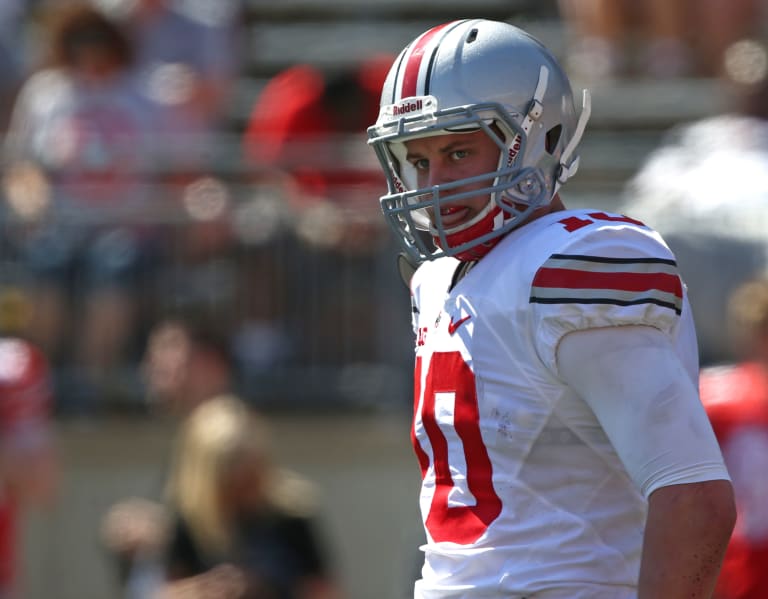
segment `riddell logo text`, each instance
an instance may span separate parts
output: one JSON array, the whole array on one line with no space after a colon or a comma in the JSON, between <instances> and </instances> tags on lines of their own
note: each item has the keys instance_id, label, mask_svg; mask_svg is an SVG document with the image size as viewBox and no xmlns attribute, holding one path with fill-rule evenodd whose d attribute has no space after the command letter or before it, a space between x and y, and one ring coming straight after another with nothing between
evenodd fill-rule
<instances>
[{"instance_id":1,"label":"riddell logo text","mask_svg":"<svg viewBox=\"0 0 768 599\"><path fill-rule=\"evenodd\" d=\"M393 115L398 116L412 112L419 111L423 109L423 100L417 100L413 102L404 103L393 107Z\"/></svg>"},{"instance_id":2,"label":"riddell logo text","mask_svg":"<svg viewBox=\"0 0 768 599\"><path fill-rule=\"evenodd\" d=\"M508 152L508 157L507 166L511 166L519 153L521 146L521 142L520 135L516 135L513 141L513 143Z\"/></svg>"}]
</instances>

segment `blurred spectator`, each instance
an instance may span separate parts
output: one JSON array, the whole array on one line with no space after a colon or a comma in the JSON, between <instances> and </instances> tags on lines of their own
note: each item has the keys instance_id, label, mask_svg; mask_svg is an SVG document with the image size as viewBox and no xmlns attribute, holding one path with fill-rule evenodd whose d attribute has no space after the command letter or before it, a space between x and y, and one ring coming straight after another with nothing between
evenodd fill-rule
<instances>
[{"instance_id":1,"label":"blurred spectator","mask_svg":"<svg viewBox=\"0 0 768 599\"><path fill-rule=\"evenodd\" d=\"M712 77L723 75L726 54L732 45L748 37L760 36L765 4L759 0L651 0L639 2L631 0L559 0L560 11L571 31L572 43L569 68L574 76L598 81L615 76L637 75L658 78L695 75Z\"/></svg>"},{"instance_id":2,"label":"blurred spectator","mask_svg":"<svg viewBox=\"0 0 768 599\"><path fill-rule=\"evenodd\" d=\"M148 406L157 414L164 414L177 419L183 418L198 405L211 397L236 391L236 372L227 336L210 327L193 324L189 319L171 317L157 323L150 332L141 367L147 391Z\"/></svg>"},{"instance_id":3,"label":"blurred spectator","mask_svg":"<svg viewBox=\"0 0 768 599\"><path fill-rule=\"evenodd\" d=\"M367 126L377 118L380 90L392 56L373 56L351 68L327 72L308 64L295 65L275 75L267 84L255 102L245 131L244 152L249 163L258 168L269 167L289 175L296 186L293 200L298 207L305 208L322 200L330 200L338 207L349 206L353 214L370 203L372 213L378 210L377 202L370 202L372 188L378 191L381 185L373 153L360 152L361 143L365 143Z\"/></svg>"},{"instance_id":4,"label":"blurred spectator","mask_svg":"<svg viewBox=\"0 0 768 599\"><path fill-rule=\"evenodd\" d=\"M764 72L759 84L738 88L733 111L676 127L667 134L658 148L652 152L627 185L619 210L632 214L660 232L675 253L682 275L688 286L699 339L701 360L704 365L730 360L733 356L725 328L726 307L729 295L741 283L768 269L768 100L768 81Z\"/></svg>"},{"instance_id":5,"label":"blurred spectator","mask_svg":"<svg viewBox=\"0 0 768 599\"><path fill-rule=\"evenodd\" d=\"M213 397L234 392L235 382L235 371L227 337L214 328L185 316L169 316L159 321L150 331L140 363L140 370L146 393L147 410L155 416L168 419L179 425L200 404ZM160 557L165 547L168 532L167 511L158 500L163 482L158 482L157 498L128 497L113 505L103 519L103 536L105 545L115 562L118 580L128 599L143 599L147 587L156 587L162 577Z\"/></svg>"},{"instance_id":6,"label":"blurred spectator","mask_svg":"<svg viewBox=\"0 0 768 599\"><path fill-rule=\"evenodd\" d=\"M290 355L294 344L288 337L286 308L287 280L294 276L292 257L287 254L286 232L282 222L277 194L268 195L261 187L252 186L253 197L243 201L235 201L230 186L217 177L202 177L185 187L182 196L185 219L182 225L174 228L166 259L159 268L154 309L160 313L174 313L194 314L196 319L215 320L217 330L232 339L232 349L240 372L261 387L256 379L271 372Z\"/></svg>"},{"instance_id":7,"label":"blurred spectator","mask_svg":"<svg viewBox=\"0 0 768 599\"><path fill-rule=\"evenodd\" d=\"M734 485L738 518L725 558L715 594L715 599L762 599L768 596L768 456L768 279L763 277L745 282L733 293L729 304L728 321L738 360L735 364L703 369L700 380L701 395L719 442Z\"/></svg>"},{"instance_id":8,"label":"blurred spectator","mask_svg":"<svg viewBox=\"0 0 768 599\"><path fill-rule=\"evenodd\" d=\"M234 396L219 396L198 406L185 423L176 447L169 487L169 505L174 518L166 562L167 576L176 582L170 585L168 597L196 596L190 589L211 583L205 576L216 576L222 585L225 578L228 588L239 590L228 595L224 591L214 596L284 599L324 599L339 596L328 564L326 550L318 535L312 486L297 475L274 467L270 453L267 425Z\"/></svg>"},{"instance_id":9,"label":"blurred spectator","mask_svg":"<svg viewBox=\"0 0 768 599\"><path fill-rule=\"evenodd\" d=\"M305 264L288 247L284 233L278 238L263 244L252 244L240 253L237 312L238 324L233 328L232 345L243 387L255 401L261 400L260 393L265 387L265 378L272 377L286 372L286 366L294 361L304 332L297 329L295 316L289 319L291 280L303 275L300 270Z\"/></svg>"},{"instance_id":10,"label":"blurred spectator","mask_svg":"<svg viewBox=\"0 0 768 599\"><path fill-rule=\"evenodd\" d=\"M378 198L383 185L373 152L366 149L366 127L377 118L381 86L393 57L374 55L362 59L353 66L326 70L307 64L292 66L273 76L254 103L244 136L244 155L251 168L260 172L271 169L282 182L300 253L296 258L302 266L303 276L294 280L287 294L290 321L300 329L290 333L301 361L314 366L329 366L374 360L376 320L367 316L376 311L376 286L371 284L372 260L381 246L388 238L379 218ZM351 314L356 326L339 329L339 311ZM305 298L313 298L310 306Z\"/></svg>"},{"instance_id":11,"label":"blurred spectator","mask_svg":"<svg viewBox=\"0 0 768 599\"><path fill-rule=\"evenodd\" d=\"M239 74L243 55L241 24L242 0L218 0L214 2L197 0L91 0L111 9L122 17L136 47L136 73L142 93L155 104L161 112L162 141L161 156L175 167L198 167L206 165L217 141L214 136L225 123L235 79Z\"/></svg>"},{"instance_id":12,"label":"blurred spectator","mask_svg":"<svg viewBox=\"0 0 768 599\"><path fill-rule=\"evenodd\" d=\"M139 300L148 275L155 243L150 229L138 218L148 202L146 183L155 118L151 105L141 97L130 78L133 48L119 27L87 4L67 3L51 7L47 17L48 62L25 82L15 105L6 145L9 167L5 177L8 221L5 232L27 277L33 309L29 333L57 365L63 365L82 375L72 392L89 399L105 394L117 377L115 371L134 336Z\"/></svg>"},{"instance_id":13,"label":"blurred spectator","mask_svg":"<svg viewBox=\"0 0 768 599\"><path fill-rule=\"evenodd\" d=\"M215 396L233 393L236 385L235 366L229 350L229 339L216 327L208 326L199 317L193 318L183 315L173 315L160 320L150 331L140 365L146 396L147 408L151 414L180 424L198 405ZM146 586L154 587L162 577L160 555L164 549L168 532L167 510L156 498L131 497L120 501L110 508L103 520L103 536L106 547L115 560L119 582L128 597L139 599L145 591ZM157 497L160 498L163 483L159 481Z\"/></svg>"},{"instance_id":14,"label":"blurred spectator","mask_svg":"<svg viewBox=\"0 0 768 599\"><path fill-rule=\"evenodd\" d=\"M22 25L25 14L24 7L28 3L24 0L4 0L0 5L0 135L5 134L13 102L24 77L24 66Z\"/></svg>"},{"instance_id":15,"label":"blurred spectator","mask_svg":"<svg viewBox=\"0 0 768 599\"><path fill-rule=\"evenodd\" d=\"M225 597L317 599L336 596L325 554L316 535L310 484L272 465L268 444L268 431L264 422L234 394L236 374L226 338L210 329L178 316L160 321L149 336L143 367L150 402L155 411L175 418L181 423L167 481L168 504L134 496L118 503L103 517L104 544L118 560L120 580L128 597L147 597L147 587L157 591L165 577L161 570L167 567L169 579L183 579L169 586L162 597ZM257 594L252 585L258 582L260 590Z\"/></svg>"},{"instance_id":16,"label":"blurred spectator","mask_svg":"<svg viewBox=\"0 0 768 599\"><path fill-rule=\"evenodd\" d=\"M50 417L52 390L47 358L37 347L18 337L2 336L0 340L0 599L12 599L24 597L23 589L18 588L21 570L20 557L20 510L31 505L44 505L53 499L57 476L57 466Z\"/></svg>"},{"instance_id":17,"label":"blurred spectator","mask_svg":"<svg viewBox=\"0 0 768 599\"><path fill-rule=\"evenodd\" d=\"M238 300L239 271L241 267L238 241L233 231L234 210L235 202L231 195L230 187L220 178L204 176L179 187L180 211L181 222L171 228L168 246L168 260L162 265L158 279L157 309L162 312L174 311L195 312L211 315L217 314L219 328L223 330L232 328L231 322L235 316L233 307Z\"/></svg>"}]
</instances>

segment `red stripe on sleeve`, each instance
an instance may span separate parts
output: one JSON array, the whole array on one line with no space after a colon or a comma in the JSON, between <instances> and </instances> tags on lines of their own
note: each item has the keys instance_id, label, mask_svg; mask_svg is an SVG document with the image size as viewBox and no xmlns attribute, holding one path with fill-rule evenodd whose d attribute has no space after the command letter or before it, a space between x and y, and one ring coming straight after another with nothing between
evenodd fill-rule
<instances>
[{"instance_id":1,"label":"red stripe on sleeve","mask_svg":"<svg viewBox=\"0 0 768 599\"><path fill-rule=\"evenodd\" d=\"M540 268L533 281L533 286L549 288L580 289L607 289L621 291L645 291L653 289L672 294L682 299L682 283L678 276L666 273L598 272L568 269L548 268Z\"/></svg>"}]
</instances>

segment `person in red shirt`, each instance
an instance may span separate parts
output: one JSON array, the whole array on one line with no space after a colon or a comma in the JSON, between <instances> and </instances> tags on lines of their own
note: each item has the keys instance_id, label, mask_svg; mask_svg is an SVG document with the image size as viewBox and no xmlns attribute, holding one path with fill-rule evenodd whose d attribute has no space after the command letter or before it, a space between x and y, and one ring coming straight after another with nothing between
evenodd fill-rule
<instances>
[{"instance_id":1,"label":"person in red shirt","mask_svg":"<svg viewBox=\"0 0 768 599\"><path fill-rule=\"evenodd\" d=\"M294 201L302 208L318 201L330 200L339 206L351 201L357 210L367 204L367 188L380 192L381 182L377 164L372 154L369 161L357 150L360 140L364 139L367 126L378 114L380 90L393 57L389 55L373 55L352 66L334 71L326 71L310 64L296 64L278 73L270 79L254 103L244 134L243 149L246 161L254 168L268 170L272 169L291 177L296 188Z\"/></svg>"},{"instance_id":2,"label":"person in red shirt","mask_svg":"<svg viewBox=\"0 0 768 599\"><path fill-rule=\"evenodd\" d=\"M0 599L8 599L23 596L18 588L19 571L17 534L18 510L29 504L41 503L51 499L55 487L56 469L49 416L52 393L47 358L39 348L22 339L14 337L0 337Z\"/></svg>"},{"instance_id":3,"label":"person in red shirt","mask_svg":"<svg viewBox=\"0 0 768 599\"><path fill-rule=\"evenodd\" d=\"M759 278L744 283L733 292L728 305L728 325L742 361L729 365L702 369L700 380L701 396L719 442L733 482L737 507L737 522L726 554L716 590L715 599L763 599L768 596L768 475L768 278Z\"/></svg>"}]
</instances>

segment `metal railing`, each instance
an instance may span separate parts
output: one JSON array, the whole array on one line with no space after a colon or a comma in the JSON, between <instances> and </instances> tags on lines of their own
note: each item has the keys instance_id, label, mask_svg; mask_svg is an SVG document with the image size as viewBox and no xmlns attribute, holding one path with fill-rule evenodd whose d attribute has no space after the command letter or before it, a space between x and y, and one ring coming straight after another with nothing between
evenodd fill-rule
<instances>
[{"instance_id":1,"label":"metal railing","mask_svg":"<svg viewBox=\"0 0 768 599\"><path fill-rule=\"evenodd\" d=\"M115 202L104 179L91 184L70 181L30 164L5 164L0 219L0 327L39 338L49 349L59 384L57 399L62 410L99 411L125 406L142 407L143 398L141 362L149 331L166 316L179 313L211 323L228 341L237 365L237 379L244 395L261 406L322 409L342 406L398 408L410 403L411 332L407 289L400 280L395 263L396 246L378 211L379 184L333 182L325 187L323 197L312 196L288 174L247 164L240 158L238 137L221 135L202 165L155 163L135 174L129 194ZM81 346L88 337L89 309L113 291L129 305L125 312L116 311L114 319L130 317L118 346L103 350L90 365ZM82 370L102 368L101 388L84 388ZM326 159L329 150L321 148L313 154Z\"/></svg>"}]
</instances>

